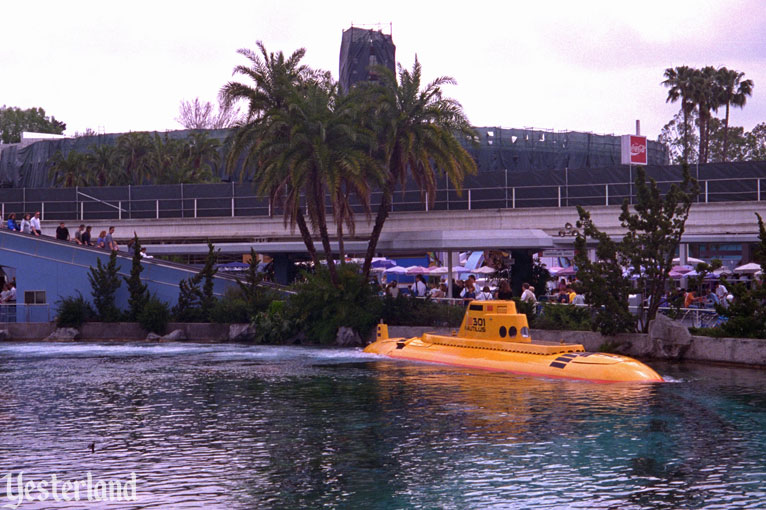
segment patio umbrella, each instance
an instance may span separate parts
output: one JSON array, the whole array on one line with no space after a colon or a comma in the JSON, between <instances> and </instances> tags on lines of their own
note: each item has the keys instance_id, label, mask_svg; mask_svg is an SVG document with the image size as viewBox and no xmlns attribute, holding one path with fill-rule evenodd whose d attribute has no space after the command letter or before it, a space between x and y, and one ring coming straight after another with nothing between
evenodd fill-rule
<instances>
[{"instance_id":1,"label":"patio umbrella","mask_svg":"<svg viewBox=\"0 0 766 510\"><path fill-rule=\"evenodd\" d=\"M415 266L410 266L406 268L406 273L407 275L428 274L429 272L428 268L421 266L413 265Z\"/></svg>"},{"instance_id":2,"label":"patio umbrella","mask_svg":"<svg viewBox=\"0 0 766 510\"><path fill-rule=\"evenodd\" d=\"M483 266L479 268L471 271L472 273L483 274L492 274L496 272L497 270L489 266Z\"/></svg>"},{"instance_id":3,"label":"patio umbrella","mask_svg":"<svg viewBox=\"0 0 766 510\"><path fill-rule=\"evenodd\" d=\"M398 274L406 274L407 270L407 269L401 266L395 266L385 270L385 273Z\"/></svg>"},{"instance_id":4,"label":"patio umbrella","mask_svg":"<svg viewBox=\"0 0 766 510\"><path fill-rule=\"evenodd\" d=\"M572 276L576 275L577 271L574 267L575 266L571 266L566 268L556 274L556 276Z\"/></svg>"},{"instance_id":5,"label":"patio umbrella","mask_svg":"<svg viewBox=\"0 0 766 510\"><path fill-rule=\"evenodd\" d=\"M436 266L438 267L433 267L429 268L428 273L430 275L444 275L448 273L448 268L444 266ZM455 267L454 269L453 267L453 273L454 271Z\"/></svg>"},{"instance_id":6,"label":"patio umbrella","mask_svg":"<svg viewBox=\"0 0 766 510\"><path fill-rule=\"evenodd\" d=\"M753 274L757 272L762 270L761 266L756 263L749 263L735 268L734 271L736 273Z\"/></svg>"},{"instance_id":7,"label":"patio umbrella","mask_svg":"<svg viewBox=\"0 0 766 510\"><path fill-rule=\"evenodd\" d=\"M691 257L687 257L687 263L690 264L696 264L703 263L706 261L697 258ZM677 258L672 259L672 263L675 264L680 264L680 258L676 257Z\"/></svg>"},{"instance_id":8,"label":"patio umbrella","mask_svg":"<svg viewBox=\"0 0 766 510\"><path fill-rule=\"evenodd\" d=\"M682 266L673 266L669 272L673 272L683 274L693 271L693 267L686 265Z\"/></svg>"},{"instance_id":9,"label":"patio umbrella","mask_svg":"<svg viewBox=\"0 0 766 510\"><path fill-rule=\"evenodd\" d=\"M383 258L381 259L373 259L371 266L372 269L380 269L378 268L388 269L396 266L396 262L393 260Z\"/></svg>"},{"instance_id":10,"label":"patio umbrella","mask_svg":"<svg viewBox=\"0 0 766 510\"><path fill-rule=\"evenodd\" d=\"M552 276L555 276L559 274L559 273L565 269L563 268L564 267L554 266L547 269Z\"/></svg>"}]
</instances>

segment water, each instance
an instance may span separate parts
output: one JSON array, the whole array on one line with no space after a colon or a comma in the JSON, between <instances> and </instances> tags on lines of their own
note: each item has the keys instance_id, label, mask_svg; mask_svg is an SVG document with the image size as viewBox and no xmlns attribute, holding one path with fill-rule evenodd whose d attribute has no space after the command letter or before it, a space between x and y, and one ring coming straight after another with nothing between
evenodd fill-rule
<instances>
[{"instance_id":1,"label":"water","mask_svg":"<svg viewBox=\"0 0 766 510\"><path fill-rule=\"evenodd\" d=\"M0 343L0 476L23 471L24 480L83 479L88 471L94 479L126 479L131 471L136 473L137 501L128 503L25 501L18 508L383 508L588 508L593 509L766 508L766 372L759 370L653 363L654 368L674 382L658 385L609 385L541 379L431 365L391 361L352 350L193 344L142 344ZM5 479L0 481L0 506L8 504Z\"/></svg>"}]
</instances>

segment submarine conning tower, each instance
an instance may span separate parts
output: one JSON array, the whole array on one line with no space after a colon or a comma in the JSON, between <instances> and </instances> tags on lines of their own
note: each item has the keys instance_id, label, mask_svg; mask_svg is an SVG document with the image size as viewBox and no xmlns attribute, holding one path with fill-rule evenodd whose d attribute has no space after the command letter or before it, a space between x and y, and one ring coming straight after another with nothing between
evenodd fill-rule
<instances>
[{"instance_id":1,"label":"submarine conning tower","mask_svg":"<svg viewBox=\"0 0 766 510\"><path fill-rule=\"evenodd\" d=\"M530 343L531 339L526 315L517 313L514 301L471 301L468 305L464 318L457 336L461 338L467 338L498 341L507 341L521 343Z\"/></svg>"}]
</instances>

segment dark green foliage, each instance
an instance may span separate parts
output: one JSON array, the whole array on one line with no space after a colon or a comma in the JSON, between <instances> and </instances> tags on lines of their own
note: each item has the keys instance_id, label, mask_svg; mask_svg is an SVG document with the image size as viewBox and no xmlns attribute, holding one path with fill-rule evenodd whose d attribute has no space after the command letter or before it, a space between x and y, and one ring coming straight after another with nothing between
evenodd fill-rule
<instances>
[{"instance_id":1,"label":"dark green foliage","mask_svg":"<svg viewBox=\"0 0 766 510\"><path fill-rule=\"evenodd\" d=\"M244 293L239 289L228 289L223 298L215 302L210 311L210 321L223 324L232 323L250 323L254 315L251 306L245 298Z\"/></svg>"},{"instance_id":2,"label":"dark green foliage","mask_svg":"<svg viewBox=\"0 0 766 510\"><path fill-rule=\"evenodd\" d=\"M166 332L168 323L171 317L169 305L153 295L146 300L142 309L137 318L138 322L145 331L162 335Z\"/></svg>"},{"instance_id":3,"label":"dark green foliage","mask_svg":"<svg viewBox=\"0 0 766 510\"><path fill-rule=\"evenodd\" d=\"M208 241L209 252L205 264L200 272L187 279L182 280L179 284L179 296L177 304L173 309L173 313L178 320L184 322L207 322L210 318L211 311L216 301L213 291L213 278L217 271L215 267L218 255L212 243Z\"/></svg>"},{"instance_id":4,"label":"dark green foliage","mask_svg":"<svg viewBox=\"0 0 766 510\"><path fill-rule=\"evenodd\" d=\"M119 321L121 317L121 313L115 304L115 294L121 283L120 277L118 276L116 263L117 259L117 251L112 251L110 257L109 261L106 265L102 265L101 260L97 258L97 268L91 267L88 274L88 278L91 284L93 301L98 319L103 322L115 322Z\"/></svg>"},{"instance_id":5,"label":"dark green foliage","mask_svg":"<svg viewBox=\"0 0 766 510\"><path fill-rule=\"evenodd\" d=\"M729 337L766 338L766 291L764 284L764 276L762 275L756 279L752 289L747 289L744 284L738 283L728 288L735 298L727 308L716 306L717 313L728 320L720 325L721 335ZM759 229L759 242L754 249L754 262L766 268L766 230L761 215L756 213Z\"/></svg>"},{"instance_id":6,"label":"dark green foliage","mask_svg":"<svg viewBox=\"0 0 766 510\"><path fill-rule=\"evenodd\" d=\"M57 303L58 307L58 313L56 319L56 323L57 327L71 327L78 328L84 323L92 319L95 314L89 302L78 292L77 297L71 296L60 299Z\"/></svg>"},{"instance_id":7,"label":"dark green foliage","mask_svg":"<svg viewBox=\"0 0 766 510\"><path fill-rule=\"evenodd\" d=\"M535 295L538 297L545 294L546 290L546 284L551 278L551 274L543 263L539 260L534 260L532 267L532 277L530 282L528 283L535 288Z\"/></svg>"},{"instance_id":8,"label":"dark green foliage","mask_svg":"<svg viewBox=\"0 0 766 510\"><path fill-rule=\"evenodd\" d=\"M605 335L612 335L622 332L635 331L635 319L629 309L629 296L631 289L630 281L623 276L622 265L627 265L625 256L620 253L618 245L606 234L598 230L591 220L589 212L578 206L579 219L576 226L580 230L575 241L575 263L578 268L577 276L580 281L580 292L584 294L586 302L592 306L595 313L591 325L594 331L598 330ZM587 254L587 238L598 241L595 262L590 261Z\"/></svg>"},{"instance_id":9,"label":"dark green foliage","mask_svg":"<svg viewBox=\"0 0 766 510\"><path fill-rule=\"evenodd\" d=\"M0 107L0 142L7 144L21 142L21 132L26 131L39 133L62 134L66 129L66 124L57 120L53 116L47 117L44 108L31 108L23 110L17 107L8 107L4 105Z\"/></svg>"},{"instance_id":10,"label":"dark green foliage","mask_svg":"<svg viewBox=\"0 0 766 510\"><path fill-rule=\"evenodd\" d=\"M248 269L245 274L244 281L240 280L236 281L241 291L241 298L247 303L250 313L254 316L255 314L265 310L274 298L273 294L269 289L265 288L260 285L263 280L263 274L258 272L257 268L259 261L253 249L251 249L250 259Z\"/></svg>"},{"instance_id":11,"label":"dark green foliage","mask_svg":"<svg viewBox=\"0 0 766 510\"><path fill-rule=\"evenodd\" d=\"M137 235L134 235L133 244L133 255L130 276L125 279L128 287L129 295L128 304L129 302L128 320L135 322L149 298L149 293L146 285L141 280L141 272L143 271L140 242Z\"/></svg>"},{"instance_id":12,"label":"dark green foliage","mask_svg":"<svg viewBox=\"0 0 766 510\"><path fill-rule=\"evenodd\" d=\"M408 326L459 327L465 312L465 308L459 305L455 306L426 299L418 299L400 294L395 299L387 295L382 301L382 307L380 313L380 318L389 325Z\"/></svg>"},{"instance_id":13,"label":"dark green foliage","mask_svg":"<svg viewBox=\"0 0 766 510\"><path fill-rule=\"evenodd\" d=\"M542 311L535 321L535 328L553 330L572 330L587 331L592 330L590 313L590 309L586 307L571 305L549 304L543 304Z\"/></svg>"},{"instance_id":14,"label":"dark green foliage","mask_svg":"<svg viewBox=\"0 0 766 510\"><path fill-rule=\"evenodd\" d=\"M257 313L253 321L255 331L254 342L260 344L266 344L283 343L289 339L295 337L299 330L299 325L296 320L288 316L287 309L284 301L275 300L271 302L267 310Z\"/></svg>"},{"instance_id":15,"label":"dark green foliage","mask_svg":"<svg viewBox=\"0 0 766 510\"><path fill-rule=\"evenodd\" d=\"M351 328L363 338L367 337L379 320L381 302L373 293L371 288L359 273L356 265L344 264L337 267L338 287L333 284L328 270L323 267L316 270L315 274L306 276L306 281L295 285L296 294L291 297L288 305L290 317L296 320L311 342L318 342L322 344L329 344L335 341L338 329L343 326Z\"/></svg>"}]
</instances>

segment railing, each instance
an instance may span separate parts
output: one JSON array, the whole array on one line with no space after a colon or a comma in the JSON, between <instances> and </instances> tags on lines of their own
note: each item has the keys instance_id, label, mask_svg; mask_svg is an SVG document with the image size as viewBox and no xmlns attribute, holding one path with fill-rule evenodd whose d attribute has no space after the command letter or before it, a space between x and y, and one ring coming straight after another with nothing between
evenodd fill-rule
<instances>
[{"instance_id":1,"label":"railing","mask_svg":"<svg viewBox=\"0 0 766 510\"><path fill-rule=\"evenodd\" d=\"M0 324L14 323L19 322L51 322L51 310L49 304L42 304L12 303L13 302L0 304Z\"/></svg>"},{"instance_id":2,"label":"railing","mask_svg":"<svg viewBox=\"0 0 766 510\"><path fill-rule=\"evenodd\" d=\"M40 211L42 219L75 221L98 220L240 217L281 215L285 212L280 208L273 208L267 197L255 195L250 187L245 185L214 184L210 185L183 185L107 188L87 188L87 192L77 188L65 189L0 189L0 212L5 220L12 211L18 216L26 212ZM634 201L634 191L631 182L576 184L466 187L460 194L452 188L441 188L436 190L434 203L430 204L424 202L418 189L394 193L391 212L534 208L538 207L605 206L622 204L624 200ZM727 201L761 201L762 177L700 180L697 203L709 203ZM381 191L372 192L370 203L374 212L381 199ZM679 181L657 181L661 191L665 192ZM352 209L358 213L366 212L360 202L352 202ZM154 195L154 198L142 198L142 195ZM326 206L332 209L328 199Z\"/></svg>"}]
</instances>

